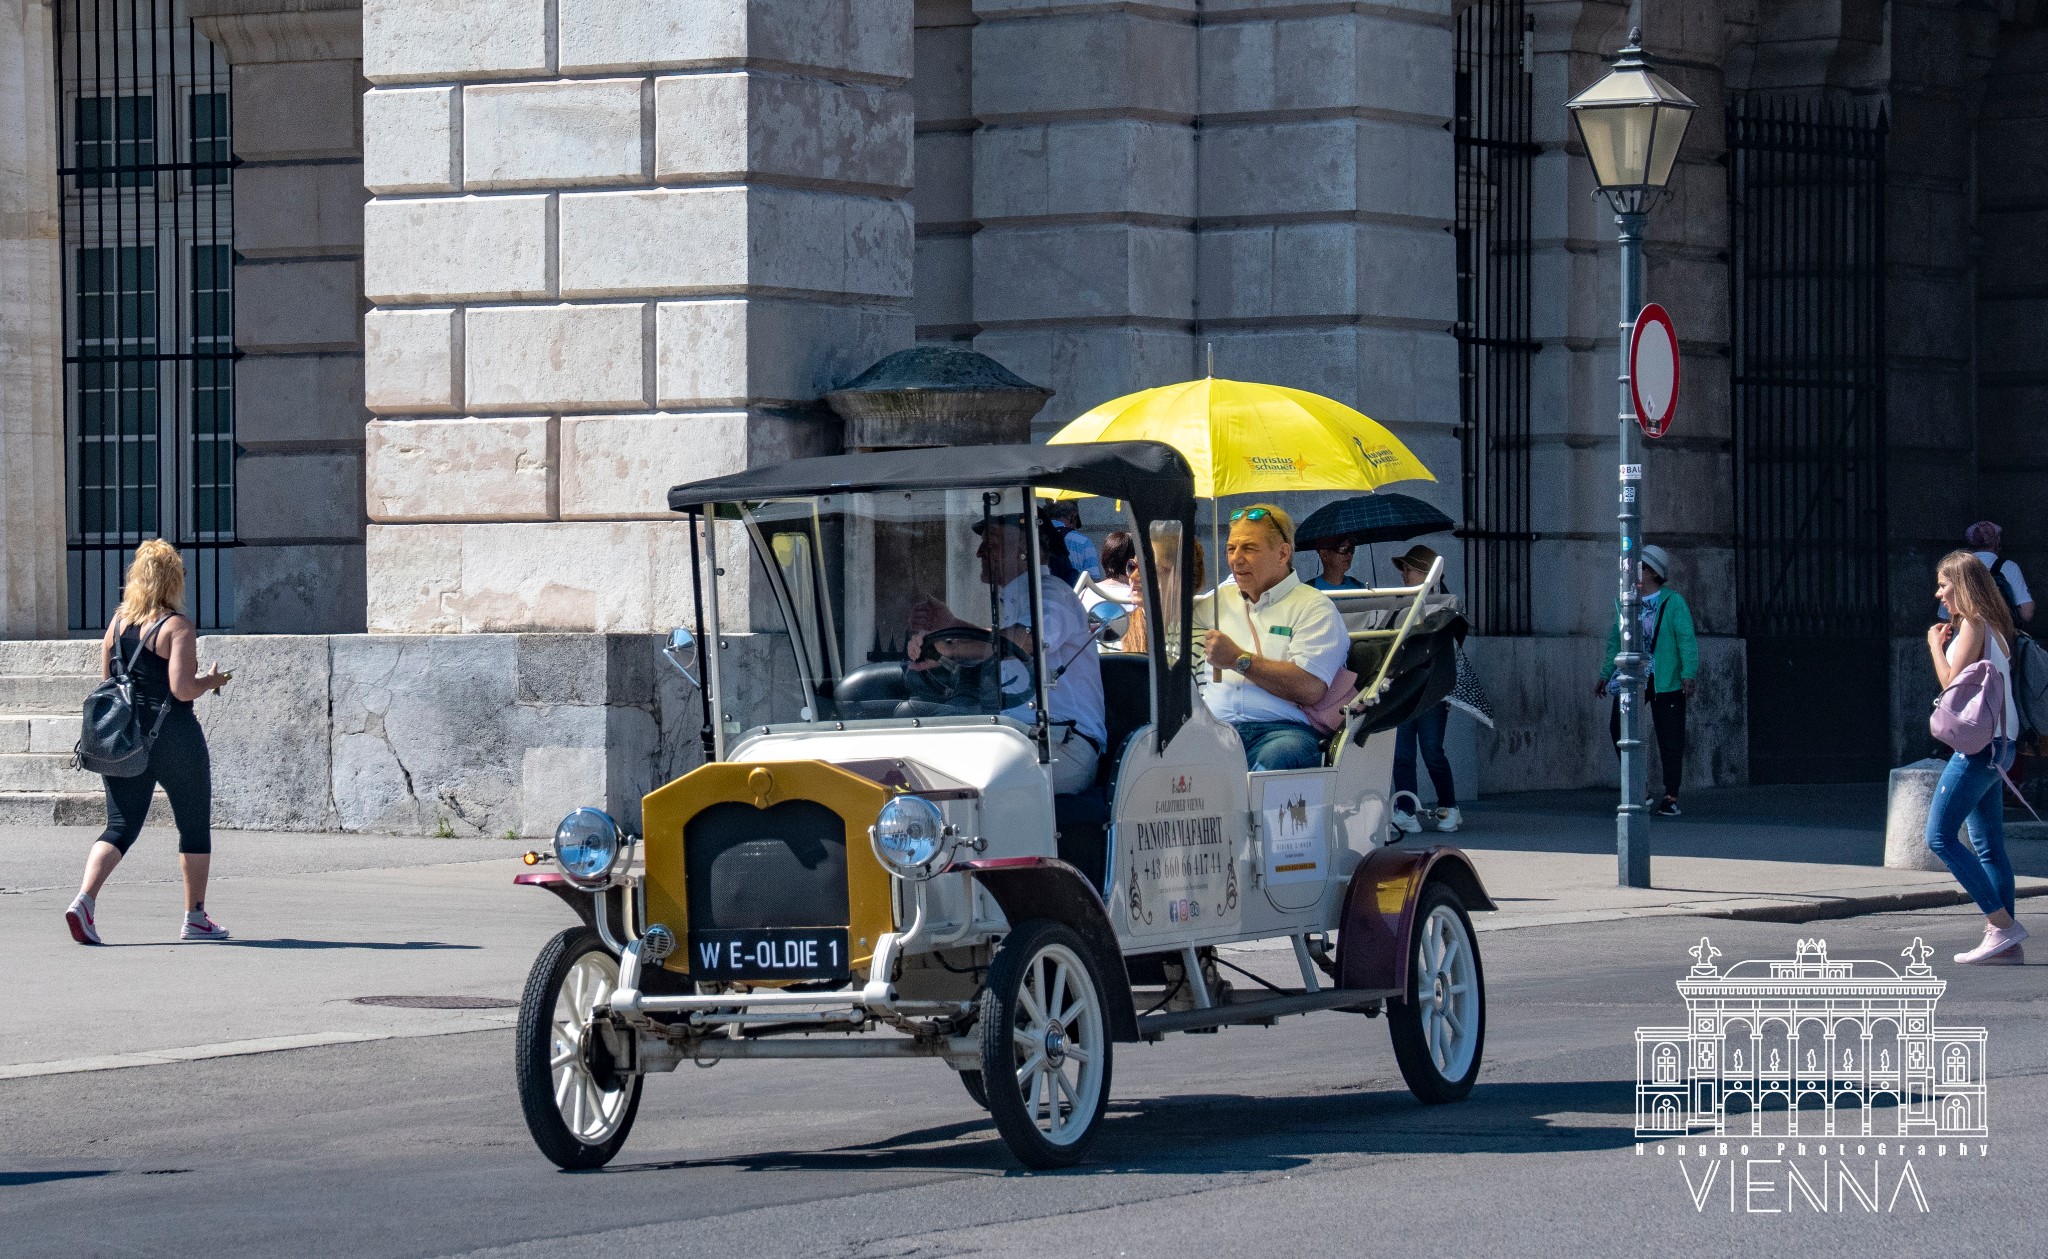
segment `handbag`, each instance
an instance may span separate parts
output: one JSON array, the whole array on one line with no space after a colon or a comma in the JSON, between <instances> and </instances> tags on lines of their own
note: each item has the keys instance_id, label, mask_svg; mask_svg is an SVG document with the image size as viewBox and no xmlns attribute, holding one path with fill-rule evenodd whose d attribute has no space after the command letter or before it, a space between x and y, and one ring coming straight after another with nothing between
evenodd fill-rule
<instances>
[{"instance_id":1,"label":"handbag","mask_svg":"<svg viewBox=\"0 0 2048 1259\"><path fill-rule=\"evenodd\" d=\"M1340 667L1322 699L1311 705L1301 706L1304 716L1312 728L1325 735L1333 734L1344 726L1344 708L1359 692L1359 678L1351 669Z\"/></svg>"},{"instance_id":2,"label":"handbag","mask_svg":"<svg viewBox=\"0 0 2048 1259\"><path fill-rule=\"evenodd\" d=\"M73 767L115 778L137 777L147 769L153 745L171 705L159 705L155 720L146 727L136 703L132 673L137 661L168 617L163 617L138 639L137 647L124 663L116 656L120 668L88 695L83 705L81 735L74 748Z\"/></svg>"},{"instance_id":3,"label":"handbag","mask_svg":"<svg viewBox=\"0 0 2048 1259\"><path fill-rule=\"evenodd\" d=\"M2002 730L2005 699L2005 678L1987 659L1980 659L1960 670L1935 701L1930 719L1930 731L1938 741L1967 756L1981 752Z\"/></svg>"}]
</instances>

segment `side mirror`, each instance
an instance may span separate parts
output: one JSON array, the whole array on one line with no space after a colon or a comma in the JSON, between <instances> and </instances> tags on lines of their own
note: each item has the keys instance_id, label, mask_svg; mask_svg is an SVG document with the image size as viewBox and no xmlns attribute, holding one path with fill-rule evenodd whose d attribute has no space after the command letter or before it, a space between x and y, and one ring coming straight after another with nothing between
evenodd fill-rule
<instances>
[{"instance_id":1,"label":"side mirror","mask_svg":"<svg viewBox=\"0 0 2048 1259\"><path fill-rule=\"evenodd\" d=\"M701 689L701 683L691 667L696 663L696 640L692 630L679 626L672 629L668 646L662 649L662 654L692 685Z\"/></svg>"},{"instance_id":2,"label":"side mirror","mask_svg":"<svg viewBox=\"0 0 2048 1259\"><path fill-rule=\"evenodd\" d=\"M1131 619L1129 609L1123 605L1112 600L1105 600L1095 604L1088 609L1087 616L1093 635L1098 638L1119 637L1127 631Z\"/></svg>"}]
</instances>

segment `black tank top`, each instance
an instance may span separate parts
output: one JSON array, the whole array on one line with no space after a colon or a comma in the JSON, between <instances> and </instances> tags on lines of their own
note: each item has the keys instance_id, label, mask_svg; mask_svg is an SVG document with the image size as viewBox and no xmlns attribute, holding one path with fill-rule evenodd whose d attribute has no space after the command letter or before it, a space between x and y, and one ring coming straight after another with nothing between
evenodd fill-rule
<instances>
[{"instance_id":1,"label":"black tank top","mask_svg":"<svg viewBox=\"0 0 2048 1259\"><path fill-rule=\"evenodd\" d=\"M139 629L134 626L124 625L115 645L117 669L133 656L134 664L129 673L139 702L153 706L169 703L174 710L190 710L192 702L175 699L170 689L168 659L153 650L169 618L164 618L151 629ZM136 649L145 637L151 644L138 653Z\"/></svg>"}]
</instances>

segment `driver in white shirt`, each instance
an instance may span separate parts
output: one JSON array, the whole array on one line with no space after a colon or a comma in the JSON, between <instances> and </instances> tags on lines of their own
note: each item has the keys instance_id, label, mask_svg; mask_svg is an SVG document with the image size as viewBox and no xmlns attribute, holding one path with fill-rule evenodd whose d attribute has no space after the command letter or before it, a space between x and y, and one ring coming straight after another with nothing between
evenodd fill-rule
<instances>
[{"instance_id":1,"label":"driver in white shirt","mask_svg":"<svg viewBox=\"0 0 2048 1259\"><path fill-rule=\"evenodd\" d=\"M1048 677L1053 677L1049 701L1052 787L1055 794L1072 794L1087 790L1095 781L1100 756L1106 751L1106 707L1098 653L1079 595L1040 566L1042 606L1037 621L1043 632ZM974 531L982 536L977 551L984 582L999 586L997 631L1029 655L1033 650L1028 541L1024 515L1013 513L974 524ZM987 633L987 628L963 619L938 598L928 597L911 608L908 653L914 663L921 657L925 635L947 628L968 627ZM1029 726L1036 724L1035 689L1029 667L1014 658L1001 662L1002 690L1027 697L1002 713Z\"/></svg>"}]
</instances>

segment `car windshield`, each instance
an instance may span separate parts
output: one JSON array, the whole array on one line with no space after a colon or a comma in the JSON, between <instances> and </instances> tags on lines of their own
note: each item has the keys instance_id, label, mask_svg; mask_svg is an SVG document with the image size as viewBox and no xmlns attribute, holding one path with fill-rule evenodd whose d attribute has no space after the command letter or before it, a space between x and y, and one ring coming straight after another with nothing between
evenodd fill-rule
<instances>
[{"instance_id":1,"label":"car windshield","mask_svg":"<svg viewBox=\"0 0 2048 1259\"><path fill-rule=\"evenodd\" d=\"M795 687L782 687L769 720L807 722L1011 718L1030 726L1037 720L1037 601L1032 598L1032 543L1025 526L1025 490L888 491L771 500L738 505L753 551L748 599L753 625L783 639L770 649L794 674Z\"/></svg>"}]
</instances>

